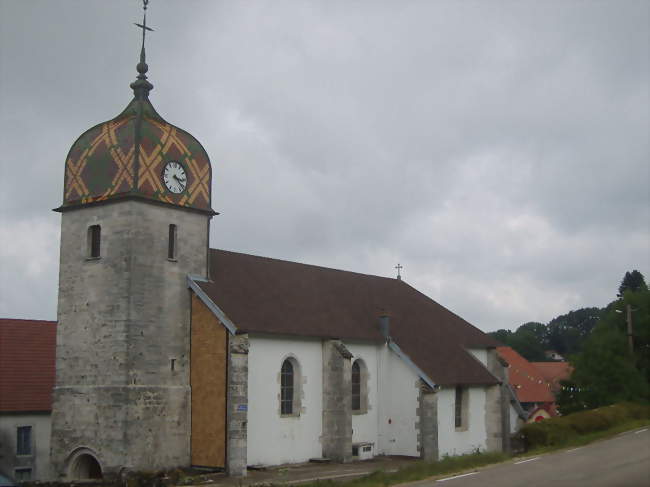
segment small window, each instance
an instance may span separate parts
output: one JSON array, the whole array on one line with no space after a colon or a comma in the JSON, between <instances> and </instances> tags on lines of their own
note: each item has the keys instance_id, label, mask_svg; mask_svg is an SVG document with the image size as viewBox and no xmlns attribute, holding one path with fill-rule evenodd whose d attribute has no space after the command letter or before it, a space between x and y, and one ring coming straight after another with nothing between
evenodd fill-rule
<instances>
[{"instance_id":1,"label":"small window","mask_svg":"<svg viewBox=\"0 0 650 487\"><path fill-rule=\"evenodd\" d=\"M168 259L172 260L176 260L176 250L177 230L177 226L174 224L170 224L168 232Z\"/></svg>"},{"instance_id":2,"label":"small window","mask_svg":"<svg viewBox=\"0 0 650 487\"><path fill-rule=\"evenodd\" d=\"M351 406L353 411L359 411L361 408L361 374L359 362L358 360L353 363L352 368L352 376L351 380L352 392L352 397Z\"/></svg>"},{"instance_id":3,"label":"small window","mask_svg":"<svg viewBox=\"0 0 650 487\"><path fill-rule=\"evenodd\" d=\"M462 388L459 386L457 386L455 392L455 427L462 427Z\"/></svg>"},{"instance_id":4,"label":"small window","mask_svg":"<svg viewBox=\"0 0 650 487\"><path fill-rule=\"evenodd\" d=\"M19 426L17 429L16 455L32 455L32 426Z\"/></svg>"},{"instance_id":5,"label":"small window","mask_svg":"<svg viewBox=\"0 0 650 487\"><path fill-rule=\"evenodd\" d=\"M88 228L88 256L91 258L99 258L101 254L101 229L100 225L93 225Z\"/></svg>"},{"instance_id":6,"label":"small window","mask_svg":"<svg viewBox=\"0 0 650 487\"><path fill-rule=\"evenodd\" d=\"M293 407L294 397L294 369L293 365L289 359L288 359L283 362L281 370L281 415L290 415L294 413Z\"/></svg>"},{"instance_id":7,"label":"small window","mask_svg":"<svg viewBox=\"0 0 650 487\"><path fill-rule=\"evenodd\" d=\"M455 426L457 430L464 431L468 429L469 392L468 388L465 387L457 386L455 390Z\"/></svg>"},{"instance_id":8,"label":"small window","mask_svg":"<svg viewBox=\"0 0 650 487\"><path fill-rule=\"evenodd\" d=\"M18 482L24 482L32 480L32 469L30 468L17 468L14 470L15 474L15 481Z\"/></svg>"},{"instance_id":9,"label":"small window","mask_svg":"<svg viewBox=\"0 0 650 487\"><path fill-rule=\"evenodd\" d=\"M357 445L353 445L352 448L352 456L354 457L358 457L359 455L359 446Z\"/></svg>"}]
</instances>

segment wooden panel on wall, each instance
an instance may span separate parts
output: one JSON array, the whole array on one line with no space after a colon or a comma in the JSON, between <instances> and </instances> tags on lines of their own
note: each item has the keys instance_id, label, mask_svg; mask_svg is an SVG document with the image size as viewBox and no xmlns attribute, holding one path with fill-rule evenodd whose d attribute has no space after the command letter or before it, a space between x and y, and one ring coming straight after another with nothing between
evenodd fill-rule
<instances>
[{"instance_id":1,"label":"wooden panel on wall","mask_svg":"<svg viewBox=\"0 0 650 487\"><path fill-rule=\"evenodd\" d=\"M227 330L196 295L192 292L191 345L191 382L192 392L191 459L192 465L211 467L225 467L226 432Z\"/></svg>"}]
</instances>

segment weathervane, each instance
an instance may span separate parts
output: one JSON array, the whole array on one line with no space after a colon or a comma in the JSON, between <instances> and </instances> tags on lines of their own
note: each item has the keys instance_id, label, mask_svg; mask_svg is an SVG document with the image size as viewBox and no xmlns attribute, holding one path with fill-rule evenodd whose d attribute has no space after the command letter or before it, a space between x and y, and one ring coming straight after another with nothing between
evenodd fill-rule
<instances>
[{"instance_id":1,"label":"weathervane","mask_svg":"<svg viewBox=\"0 0 650 487\"><path fill-rule=\"evenodd\" d=\"M400 280L401 280L401 274L400 272L403 267L399 262L396 267L395 265L395 269L397 269L397 279Z\"/></svg>"},{"instance_id":2,"label":"weathervane","mask_svg":"<svg viewBox=\"0 0 650 487\"><path fill-rule=\"evenodd\" d=\"M142 29L142 43L140 57L140 61L137 66L138 76L136 81L130 85L133 88L136 95L148 94L148 92L154 87L151 83L147 81L147 77L145 73L148 71L148 66L146 62L145 45L146 31L152 31L154 30L146 25L146 13L149 0L143 0L143 20L142 24L138 23L133 24Z\"/></svg>"}]
</instances>

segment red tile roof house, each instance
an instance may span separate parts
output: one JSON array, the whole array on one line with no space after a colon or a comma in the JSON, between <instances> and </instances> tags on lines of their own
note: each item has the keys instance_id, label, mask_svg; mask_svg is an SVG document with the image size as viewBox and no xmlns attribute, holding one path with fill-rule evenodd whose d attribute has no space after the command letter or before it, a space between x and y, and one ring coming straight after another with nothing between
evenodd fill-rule
<instances>
[{"instance_id":1,"label":"red tile roof house","mask_svg":"<svg viewBox=\"0 0 650 487\"><path fill-rule=\"evenodd\" d=\"M568 362L531 362L535 367L539 369L543 377L551 386L551 391L556 395L561 391L561 381L569 379L573 371L573 369Z\"/></svg>"},{"instance_id":2,"label":"red tile roof house","mask_svg":"<svg viewBox=\"0 0 650 487\"><path fill-rule=\"evenodd\" d=\"M0 319L0 474L16 481L46 479L48 474L50 439L50 423L52 404L52 389L54 385L55 373L56 322L52 321L9 319Z\"/></svg>"},{"instance_id":3,"label":"red tile roof house","mask_svg":"<svg viewBox=\"0 0 650 487\"><path fill-rule=\"evenodd\" d=\"M541 370L523 357L510 347L498 347L497 352L501 358L505 360L508 364L508 370L509 382L516 394L522 406L528 413L528 421L531 422L541 417L545 418L557 415L555 403L555 397L551 389L551 385L545 378Z\"/></svg>"}]
</instances>

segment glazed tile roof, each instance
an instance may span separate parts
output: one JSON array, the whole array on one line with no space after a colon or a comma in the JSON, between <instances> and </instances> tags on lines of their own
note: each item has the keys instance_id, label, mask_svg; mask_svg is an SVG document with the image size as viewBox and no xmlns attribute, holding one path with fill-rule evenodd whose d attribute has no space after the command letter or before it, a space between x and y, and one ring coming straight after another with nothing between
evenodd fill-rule
<instances>
[{"instance_id":1,"label":"glazed tile roof","mask_svg":"<svg viewBox=\"0 0 650 487\"><path fill-rule=\"evenodd\" d=\"M510 384L514 390L520 402L534 402L539 403L550 402L554 402L555 398L547 381L540 370L510 347L501 346L497 348L497 353L509 364L508 371Z\"/></svg>"},{"instance_id":2,"label":"glazed tile roof","mask_svg":"<svg viewBox=\"0 0 650 487\"><path fill-rule=\"evenodd\" d=\"M362 274L220 250L210 250L210 270L211 282L198 282L199 286L242 332L358 340L380 343L383 339L378 327L378 317L383 312L390 314L390 335L404 352L438 385L467 384L494 384L498 382L465 348L498 347L496 341L469 323L401 280Z\"/></svg>"},{"instance_id":3,"label":"glazed tile roof","mask_svg":"<svg viewBox=\"0 0 650 487\"><path fill-rule=\"evenodd\" d=\"M55 376L56 322L50 321L10 319L0 319L0 412L31 411L50 411L52 402L52 390L54 386Z\"/></svg>"},{"instance_id":4,"label":"glazed tile roof","mask_svg":"<svg viewBox=\"0 0 650 487\"><path fill-rule=\"evenodd\" d=\"M189 133L165 121L155 110L147 96L135 97L121 113L113 119L90 128L79 137L72 146L66 158L63 203L59 209L63 210L83 204L96 203L122 197L136 197L208 212L212 212L211 206L211 168L208 155L199 142ZM162 180L163 167L173 160L184 167L187 177L186 189L180 193L175 194L167 190Z\"/></svg>"}]
</instances>

